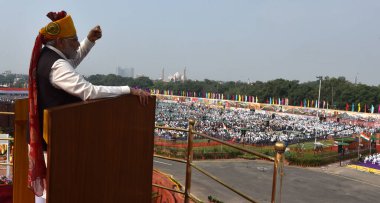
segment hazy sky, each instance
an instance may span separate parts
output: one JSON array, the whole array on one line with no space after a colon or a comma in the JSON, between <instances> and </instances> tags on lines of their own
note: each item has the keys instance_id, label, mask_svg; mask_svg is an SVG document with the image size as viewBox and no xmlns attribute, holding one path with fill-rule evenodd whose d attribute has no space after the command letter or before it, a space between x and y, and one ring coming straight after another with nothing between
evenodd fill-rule
<instances>
[{"instance_id":1,"label":"hazy sky","mask_svg":"<svg viewBox=\"0 0 380 203\"><path fill-rule=\"evenodd\" d=\"M193 0L189 1L173 0L130 1L98 0L66 0L62 1L46 0L10 1L0 0L0 42L1 46L0 57L0 71L9 70L15 73L28 73L31 51L39 29L50 21L45 15L50 11L65 10L72 15L80 39L84 38L92 27L98 24L103 28L103 38L99 41L79 67L78 71L84 75L116 73L116 67L134 67L136 74L143 74L153 79L159 78L164 67L166 77L187 67L188 78L200 80L207 79L227 81L265 81L280 78L291 80L307 81L316 80L317 75L334 77L343 76L352 83L357 75L358 82L373 85L380 85L380 0L374 0Z\"/></svg>"}]
</instances>

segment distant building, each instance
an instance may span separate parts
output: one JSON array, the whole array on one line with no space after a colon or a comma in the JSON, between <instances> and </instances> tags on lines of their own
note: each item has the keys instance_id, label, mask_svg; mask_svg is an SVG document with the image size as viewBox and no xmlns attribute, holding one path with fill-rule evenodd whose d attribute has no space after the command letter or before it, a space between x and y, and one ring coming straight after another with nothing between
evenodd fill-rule
<instances>
[{"instance_id":1,"label":"distant building","mask_svg":"<svg viewBox=\"0 0 380 203\"><path fill-rule=\"evenodd\" d=\"M145 77L149 78L150 77L143 73L139 73L141 74L136 74L136 77L135 78Z\"/></svg>"},{"instance_id":2,"label":"distant building","mask_svg":"<svg viewBox=\"0 0 380 203\"><path fill-rule=\"evenodd\" d=\"M168 80L171 81L175 82L178 81L184 81L184 76L178 72L177 71L174 75L170 76L168 76Z\"/></svg>"},{"instance_id":3,"label":"distant building","mask_svg":"<svg viewBox=\"0 0 380 203\"><path fill-rule=\"evenodd\" d=\"M116 72L117 72L116 74L123 77L129 77L134 78L134 70L133 66L132 68L124 68L118 67Z\"/></svg>"},{"instance_id":4,"label":"distant building","mask_svg":"<svg viewBox=\"0 0 380 203\"><path fill-rule=\"evenodd\" d=\"M163 67L161 74L161 78L159 78L159 80L164 81L165 81L165 70Z\"/></svg>"},{"instance_id":5,"label":"distant building","mask_svg":"<svg viewBox=\"0 0 380 203\"><path fill-rule=\"evenodd\" d=\"M183 73L184 74L182 74L178 72L177 72L173 75L168 76L168 80L171 81L175 82L177 81L181 81L183 82L187 80L186 73L186 68L185 66Z\"/></svg>"},{"instance_id":6,"label":"distant building","mask_svg":"<svg viewBox=\"0 0 380 203\"><path fill-rule=\"evenodd\" d=\"M5 76L12 74L13 73L9 70L7 70L3 72L2 75Z\"/></svg>"}]
</instances>

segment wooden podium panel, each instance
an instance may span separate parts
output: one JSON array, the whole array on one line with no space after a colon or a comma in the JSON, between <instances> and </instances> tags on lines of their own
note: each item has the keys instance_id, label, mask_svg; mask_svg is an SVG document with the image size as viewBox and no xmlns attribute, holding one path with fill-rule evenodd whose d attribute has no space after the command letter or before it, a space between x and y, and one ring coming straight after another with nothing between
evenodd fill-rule
<instances>
[{"instance_id":1,"label":"wooden podium panel","mask_svg":"<svg viewBox=\"0 0 380 203\"><path fill-rule=\"evenodd\" d=\"M35 198L34 194L27 186L29 161L28 160L28 145L26 136L28 132L28 98L24 99L20 99L16 100L15 105L15 140L14 144L13 179L13 203L35 203Z\"/></svg>"},{"instance_id":2,"label":"wooden podium panel","mask_svg":"<svg viewBox=\"0 0 380 203\"><path fill-rule=\"evenodd\" d=\"M149 98L149 104L145 107L140 104L137 96L129 95L125 95L115 98L84 102L49 109L45 111L45 119L44 124L48 138L48 175L47 202L52 203L102 203L151 202L152 186L153 150L155 111L155 97Z\"/></svg>"}]
</instances>

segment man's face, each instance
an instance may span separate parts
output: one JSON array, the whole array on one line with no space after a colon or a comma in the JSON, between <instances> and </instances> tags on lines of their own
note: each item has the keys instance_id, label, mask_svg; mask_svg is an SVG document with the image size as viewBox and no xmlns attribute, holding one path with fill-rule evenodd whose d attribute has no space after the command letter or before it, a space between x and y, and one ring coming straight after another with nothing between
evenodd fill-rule
<instances>
[{"instance_id":1,"label":"man's face","mask_svg":"<svg viewBox=\"0 0 380 203\"><path fill-rule=\"evenodd\" d=\"M62 41L62 50L61 50L65 55L68 59L74 59L77 53L78 47L79 49L80 44L77 37L75 36L76 37L68 38L63 38Z\"/></svg>"}]
</instances>

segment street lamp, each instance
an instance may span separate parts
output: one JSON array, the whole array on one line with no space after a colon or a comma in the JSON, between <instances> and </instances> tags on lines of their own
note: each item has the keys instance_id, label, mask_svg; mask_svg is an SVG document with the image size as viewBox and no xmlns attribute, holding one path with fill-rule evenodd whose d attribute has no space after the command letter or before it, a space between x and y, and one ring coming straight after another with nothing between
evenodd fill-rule
<instances>
[{"instance_id":1,"label":"street lamp","mask_svg":"<svg viewBox=\"0 0 380 203\"><path fill-rule=\"evenodd\" d=\"M319 88L318 101L317 107L319 110L320 104L320 99L321 85L322 76L316 76L317 80L318 78L320 82L319 84Z\"/></svg>"},{"instance_id":2,"label":"street lamp","mask_svg":"<svg viewBox=\"0 0 380 203\"><path fill-rule=\"evenodd\" d=\"M244 147L246 134L247 129L246 128L242 128L241 131L241 139L243 139L243 145Z\"/></svg>"},{"instance_id":3,"label":"street lamp","mask_svg":"<svg viewBox=\"0 0 380 203\"><path fill-rule=\"evenodd\" d=\"M321 85L322 76L316 76L317 80L318 78L320 82L319 84L319 88L318 101L317 108L318 108L316 116L319 117L319 111L320 99Z\"/></svg>"}]
</instances>

